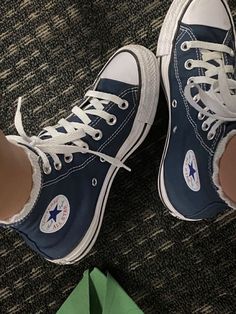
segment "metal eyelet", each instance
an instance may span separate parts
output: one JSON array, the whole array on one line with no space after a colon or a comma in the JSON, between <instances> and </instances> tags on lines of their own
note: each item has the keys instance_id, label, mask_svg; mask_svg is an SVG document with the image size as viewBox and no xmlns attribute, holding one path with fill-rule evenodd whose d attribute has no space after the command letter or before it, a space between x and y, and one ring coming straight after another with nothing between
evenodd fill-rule
<instances>
[{"instance_id":1,"label":"metal eyelet","mask_svg":"<svg viewBox=\"0 0 236 314\"><path fill-rule=\"evenodd\" d=\"M205 115L200 112L198 114L198 118L199 120L203 120L205 117Z\"/></svg>"},{"instance_id":2,"label":"metal eyelet","mask_svg":"<svg viewBox=\"0 0 236 314\"><path fill-rule=\"evenodd\" d=\"M200 101L200 97L199 94L196 94L193 98L194 101L198 103Z\"/></svg>"},{"instance_id":3,"label":"metal eyelet","mask_svg":"<svg viewBox=\"0 0 236 314\"><path fill-rule=\"evenodd\" d=\"M103 158L101 157L100 157L100 161L103 163L107 161Z\"/></svg>"},{"instance_id":4,"label":"metal eyelet","mask_svg":"<svg viewBox=\"0 0 236 314\"><path fill-rule=\"evenodd\" d=\"M194 78L192 77L190 77L187 82L187 86L188 85L194 84Z\"/></svg>"},{"instance_id":5,"label":"metal eyelet","mask_svg":"<svg viewBox=\"0 0 236 314\"><path fill-rule=\"evenodd\" d=\"M70 155L64 156L64 161L67 163L71 163L73 160L73 156L71 153Z\"/></svg>"},{"instance_id":6,"label":"metal eyelet","mask_svg":"<svg viewBox=\"0 0 236 314\"><path fill-rule=\"evenodd\" d=\"M89 150L89 145L87 143L83 143L82 148L86 150ZM81 153L86 154L87 152L86 151L82 151Z\"/></svg>"},{"instance_id":7,"label":"metal eyelet","mask_svg":"<svg viewBox=\"0 0 236 314\"><path fill-rule=\"evenodd\" d=\"M57 171L61 170L62 166L61 162L59 163L54 163L54 167Z\"/></svg>"},{"instance_id":8,"label":"metal eyelet","mask_svg":"<svg viewBox=\"0 0 236 314\"><path fill-rule=\"evenodd\" d=\"M193 69L192 60L190 59L186 61L184 65L185 67L185 69L190 70L192 70Z\"/></svg>"},{"instance_id":9,"label":"metal eyelet","mask_svg":"<svg viewBox=\"0 0 236 314\"><path fill-rule=\"evenodd\" d=\"M100 130L96 130L96 132L93 137L93 139L97 141L101 139L103 136L102 131Z\"/></svg>"},{"instance_id":10,"label":"metal eyelet","mask_svg":"<svg viewBox=\"0 0 236 314\"><path fill-rule=\"evenodd\" d=\"M113 126L111 125L115 125L117 121L117 120L116 116L113 115L108 121L107 119L107 124Z\"/></svg>"},{"instance_id":11,"label":"metal eyelet","mask_svg":"<svg viewBox=\"0 0 236 314\"><path fill-rule=\"evenodd\" d=\"M49 175L52 171L52 169L50 165L46 167L44 166L43 165L43 170L44 174Z\"/></svg>"},{"instance_id":12,"label":"metal eyelet","mask_svg":"<svg viewBox=\"0 0 236 314\"><path fill-rule=\"evenodd\" d=\"M188 45L186 41L182 43L181 46L181 50L184 51L188 51L190 48L189 49Z\"/></svg>"},{"instance_id":13,"label":"metal eyelet","mask_svg":"<svg viewBox=\"0 0 236 314\"><path fill-rule=\"evenodd\" d=\"M93 178L92 181L92 185L93 187L97 186L97 182L98 183L96 178Z\"/></svg>"},{"instance_id":14,"label":"metal eyelet","mask_svg":"<svg viewBox=\"0 0 236 314\"><path fill-rule=\"evenodd\" d=\"M89 145L87 143L83 143L83 144L82 148L87 149L89 149Z\"/></svg>"},{"instance_id":15,"label":"metal eyelet","mask_svg":"<svg viewBox=\"0 0 236 314\"><path fill-rule=\"evenodd\" d=\"M214 133L210 133L212 132L208 133L207 138L209 141L213 140L216 134Z\"/></svg>"},{"instance_id":16,"label":"metal eyelet","mask_svg":"<svg viewBox=\"0 0 236 314\"><path fill-rule=\"evenodd\" d=\"M129 104L127 100L123 100L123 103L120 105L119 106L120 109L125 110L129 107Z\"/></svg>"},{"instance_id":17,"label":"metal eyelet","mask_svg":"<svg viewBox=\"0 0 236 314\"><path fill-rule=\"evenodd\" d=\"M172 107L175 108L177 107L177 100L175 98L172 102Z\"/></svg>"},{"instance_id":18,"label":"metal eyelet","mask_svg":"<svg viewBox=\"0 0 236 314\"><path fill-rule=\"evenodd\" d=\"M208 125L205 121L202 125L202 130L204 131L208 131L210 127L210 125Z\"/></svg>"}]
</instances>

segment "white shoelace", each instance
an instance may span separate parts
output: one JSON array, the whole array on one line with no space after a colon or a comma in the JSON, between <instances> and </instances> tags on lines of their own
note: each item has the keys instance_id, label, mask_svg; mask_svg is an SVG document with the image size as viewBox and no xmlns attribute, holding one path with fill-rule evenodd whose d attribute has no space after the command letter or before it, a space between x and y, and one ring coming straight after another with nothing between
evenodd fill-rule
<instances>
[{"instance_id":1,"label":"white shoelace","mask_svg":"<svg viewBox=\"0 0 236 314\"><path fill-rule=\"evenodd\" d=\"M29 137L25 132L22 122L21 107L21 96L18 100L17 110L15 116L15 126L19 135L20 136L13 136L17 142L27 145L37 152L42 161L44 174L48 174L51 173L52 169L48 158L50 155L53 160L55 169L60 170L62 166L60 159L57 155L60 154L64 155L64 160L68 163L72 161L74 153L88 153L100 157L100 161L105 161L117 167L122 167L129 171L130 169L117 159L97 151L90 150L88 144L81 139L87 134L93 137L94 140L100 140L102 137L102 132L88 125L91 121L89 115L97 116L105 120L110 125L114 125L116 122L116 117L108 112L104 111L105 106L110 102L112 102L119 106L120 109L125 110L129 105L127 101L111 94L91 90L86 93L84 97L89 97L88 102L89 104L83 109L77 106L72 109L72 113L80 119L83 123L75 122L70 122L65 119L61 119L56 126L52 126L44 128L45 132L42 136L51 136L47 139L42 139L38 136ZM57 131L57 127L63 127L67 133L62 133ZM68 143L72 143L75 145L68 145Z\"/></svg>"},{"instance_id":2,"label":"white shoelace","mask_svg":"<svg viewBox=\"0 0 236 314\"><path fill-rule=\"evenodd\" d=\"M191 77L188 82L185 88L185 96L191 106L199 112L198 118L201 120L207 118L203 123L201 128L205 131L209 131L207 138L211 141L215 136L216 132L220 125L225 122L236 121L236 97L235 93L236 89L236 81L232 78L234 73L234 66L224 64L224 53L229 54L232 58L234 55L234 51L225 45L221 44L217 44L199 41L190 41L182 43L181 50L186 51L192 48L196 48L200 49L202 56L202 60L187 60L185 67L190 70L194 68L202 68L206 69L205 76ZM199 84L208 84L212 87L207 91L202 89ZM193 88L197 88L198 94L193 97L191 91ZM199 99L205 107L199 106ZM215 65L208 61L214 61Z\"/></svg>"}]
</instances>

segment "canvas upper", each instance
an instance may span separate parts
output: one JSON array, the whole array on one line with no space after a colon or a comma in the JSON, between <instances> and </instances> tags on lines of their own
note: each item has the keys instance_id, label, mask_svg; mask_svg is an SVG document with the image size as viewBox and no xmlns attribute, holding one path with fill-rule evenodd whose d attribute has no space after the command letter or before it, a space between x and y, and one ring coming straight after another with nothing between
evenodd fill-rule
<instances>
[{"instance_id":1,"label":"canvas upper","mask_svg":"<svg viewBox=\"0 0 236 314\"><path fill-rule=\"evenodd\" d=\"M218 0L214 2L217 12L222 12L219 16L212 15L212 7L208 1L193 0L189 2L177 27L172 48L168 74L168 78L163 77L165 87L169 84L170 120L168 141L163 162L163 182L168 200L172 208L183 218L195 220L214 217L228 207L226 203L219 194L219 188L214 180L214 158L219 144L231 131L236 129L236 123L214 119L214 114L220 107L213 98L211 110L206 107L207 102L204 95L210 93L211 97L222 98L223 93L234 93L229 88L230 82L235 79L235 75L225 67L230 64L235 70L235 45L234 28L229 13L226 9L223 1ZM215 57L212 43L227 46L228 50ZM227 90L219 89L219 68L223 73L223 77L227 84ZM204 116L204 112L199 111L197 107L193 107L193 101L200 107L211 113L210 117ZM207 57L207 53L210 58L203 63L195 63ZM197 43L199 47L191 46L190 42ZM222 100L222 106L229 106ZM209 51L204 45L209 45ZM205 48L200 48L202 43ZM212 51L214 55L209 55ZM186 89L187 85L191 87ZM199 97L199 89L201 94Z\"/></svg>"},{"instance_id":2,"label":"canvas upper","mask_svg":"<svg viewBox=\"0 0 236 314\"><path fill-rule=\"evenodd\" d=\"M143 107L156 111L156 103L151 102L149 107L144 107L145 103L141 102L140 98L148 95L143 95L143 87L147 83L142 75L143 69L156 63L155 56L144 48L137 46L129 46L118 51L105 66L91 88L77 106L73 108L72 113L68 118L60 120L56 126L46 128L36 137L27 137L22 126L19 104L16 116L16 124L20 137L8 136L9 140L25 148L33 165L35 181L34 186L38 185L38 190L31 193L30 206L26 205L23 215L21 213L3 225L8 225L22 235L30 247L49 260L63 262L74 262L73 257L77 260L89 249L94 242L101 225L101 221L110 186L115 174L120 167L128 168L124 165L124 161L133 149L144 139L151 124L141 121ZM150 89L148 94L157 93L158 85L154 85L148 84ZM142 64L141 57L147 57L152 61ZM76 249L80 252L65 260ZM157 80L152 76L153 83L157 84Z\"/></svg>"}]
</instances>

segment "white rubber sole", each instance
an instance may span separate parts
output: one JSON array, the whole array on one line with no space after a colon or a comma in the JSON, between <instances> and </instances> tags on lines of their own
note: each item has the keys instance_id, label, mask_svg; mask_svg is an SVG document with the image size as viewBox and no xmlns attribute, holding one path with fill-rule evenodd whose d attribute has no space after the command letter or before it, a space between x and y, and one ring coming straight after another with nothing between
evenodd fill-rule
<instances>
[{"instance_id":1,"label":"white rubber sole","mask_svg":"<svg viewBox=\"0 0 236 314\"><path fill-rule=\"evenodd\" d=\"M179 22L184 13L186 8L193 0L174 0L171 5L163 23L158 42L156 55L158 59L161 66L161 76L165 91L168 104L169 116L169 123L167 137L163 154L159 170L158 181L158 188L160 197L163 203L170 211L171 215L181 220L190 221L199 221L203 219L191 219L187 218L177 211L173 205L170 201L168 197L167 191L165 187L164 172L164 163L168 149L171 132L171 106L170 91L169 72L169 68L173 46L174 41L178 27ZM226 0L223 0L228 11L230 14L230 9ZM231 16L232 25L234 25L232 15Z\"/></svg>"},{"instance_id":2,"label":"white rubber sole","mask_svg":"<svg viewBox=\"0 0 236 314\"><path fill-rule=\"evenodd\" d=\"M134 121L130 134L115 157L119 159L123 162L139 147L146 137L149 132L154 120L158 104L160 83L159 62L151 51L141 46L130 45L122 48L116 53L118 53L123 50L130 51L135 54L139 62L141 73L141 77L142 83L139 108ZM98 236L101 227L107 201L112 183L119 169L119 168L111 165L104 181L98 200L94 217L88 230L84 237L77 247L68 255L61 259L54 260L50 260L51 262L59 264L71 264L77 262L87 255L93 246Z\"/></svg>"}]
</instances>

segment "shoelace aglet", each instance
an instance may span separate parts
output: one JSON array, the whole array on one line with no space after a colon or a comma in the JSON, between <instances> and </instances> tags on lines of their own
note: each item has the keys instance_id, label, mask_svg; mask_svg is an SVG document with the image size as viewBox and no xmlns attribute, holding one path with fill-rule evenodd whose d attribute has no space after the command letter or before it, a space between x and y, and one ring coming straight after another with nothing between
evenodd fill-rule
<instances>
[{"instance_id":1,"label":"shoelace aglet","mask_svg":"<svg viewBox=\"0 0 236 314\"><path fill-rule=\"evenodd\" d=\"M131 172L132 171L131 168L130 168L123 164L123 168L128 171Z\"/></svg>"},{"instance_id":2,"label":"shoelace aglet","mask_svg":"<svg viewBox=\"0 0 236 314\"><path fill-rule=\"evenodd\" d=\"M18 99L18 106L21 106L22 100L22 96L19 96Z\"/></svg>"}]
</instances>

